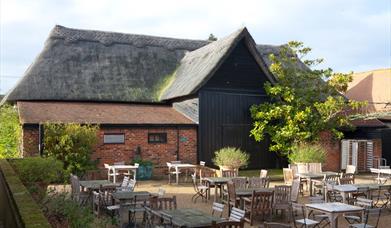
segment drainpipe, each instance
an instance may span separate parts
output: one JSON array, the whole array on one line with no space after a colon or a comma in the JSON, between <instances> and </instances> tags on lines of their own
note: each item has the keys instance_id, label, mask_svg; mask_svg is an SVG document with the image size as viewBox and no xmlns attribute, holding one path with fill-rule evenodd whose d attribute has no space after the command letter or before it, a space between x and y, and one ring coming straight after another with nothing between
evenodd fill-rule
<instances>
[{"instance_id":1,"label":"drainpipe","mask_svg":"<svg viewBox=\"0 0 391 228\"><path fill-rule=\"evenodd\" d=\"M177 133L177 143L176 156L176 160L179 161L179 127L178 126L176 127Z\"/></svg>"},{"instance_id":2,"label":"drainpipe","mask_svg":"<svg viewBox=\"0 0 391 228\"><path fill-rule=\"evenodd\" d=\"M40 156L44 155L43 154L44 144L44 126L41 124L39 124L39 142L38 147Z\"/></svg>"}]
</instances>

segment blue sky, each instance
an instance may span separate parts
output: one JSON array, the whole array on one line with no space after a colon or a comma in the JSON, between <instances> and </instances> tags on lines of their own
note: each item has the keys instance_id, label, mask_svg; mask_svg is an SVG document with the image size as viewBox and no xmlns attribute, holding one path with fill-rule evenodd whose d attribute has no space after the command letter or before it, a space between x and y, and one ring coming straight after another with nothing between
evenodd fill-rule
<instances>
[{"instance_id":1,"label":"blue sky","mask_svg":"<svg viewBox=\"0 0 391 228\"><path fill-rule=\"evenodd\" d=\"M313 48L313 57L323 57L326 61L322 67L330 67L337 71L364 71L380 68L391 68L391 0L267 0L218 1L206 0L189 1L179 0L136 1L124 0L70 0L66 1L54 0L0 0L0 93L6 93L19 79L41 50L49 32L56 23L68 27L153 35L197 39L206 39L211 32L218 37L223 37L243 26L247 27L257 43L266 44L281 44L293 40L298 40Z\"/></svg>"}]
</instances>

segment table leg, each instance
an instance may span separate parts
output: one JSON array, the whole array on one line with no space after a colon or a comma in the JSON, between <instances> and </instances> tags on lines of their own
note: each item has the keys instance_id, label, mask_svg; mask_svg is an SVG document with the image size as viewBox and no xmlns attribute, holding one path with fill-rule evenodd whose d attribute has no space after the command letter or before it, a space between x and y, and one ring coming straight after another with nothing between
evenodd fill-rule
<instances>
[{"instance_id":1,"label":"table leg","mask_svg":"<svg viewBox=\"0 0 391 228\"><path fill-rule=\"evenodd\" d=\"M330 225L331 228L337 228L337 222L336 220L337 218L334 213L330 213L329 215Z\"/></svg>"},{"instance_id":2,"label":"table leg","mask_svg":"<svg viewBox=\"0 0 391 228\"><path fill-rule=\"evenodd\" d=\"M115 168L112 168L113 172L113 183L116 183L116 172Z\"/></svg>"},{"instance_id":3,"label":"table leg","mask_svg":"<svg viewBox=\"0 0 391 228\"><path fill-rule=\"evenodd\" d=\"M176 174L176 184L179 184L179 170L177 166L175 166Z\"/></svg>"},{"instance_id":4,"label":"table leg","mask_svg":"<svg viewBox=\"0 0 391 228\"><path fill-rule=\"evenodd\" d=\"M137 169L135 169L133 171L134 177L133 178L135 182L136 180Z\"/></svg>"},{"instance_id":5,"label":"table leg","mask_svg":"<svg viewBox=\"0 0 391 228\"><path fill-rule=\"evenodd\" d=\"M309 179L308 177L307 182L309 182L309 188L310 196L313 196L313 194L312 181L310 177Z\"/></svg>"},{"instance_id":6,"label":"table leg","mask_svg":"<svg viewBox=\"0 0 391 228\"><path fill-rule=\"evenodd\" d=\"M216 183L214 185L215 192L214 195L214 202L217 202L217 189L218 187Z\"/></svg>"}]
</instances>

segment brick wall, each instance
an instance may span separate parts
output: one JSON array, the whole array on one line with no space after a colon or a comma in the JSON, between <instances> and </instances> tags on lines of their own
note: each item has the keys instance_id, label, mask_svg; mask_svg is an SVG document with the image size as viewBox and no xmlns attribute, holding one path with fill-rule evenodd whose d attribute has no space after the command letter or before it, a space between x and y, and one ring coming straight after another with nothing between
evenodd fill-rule
<instances>
[{"instance_id":1,"label":"brick wall","mask_svg":"<svg viewBox=\"0 0 391 228\"><path fill-rule=\"evenodd\" d=\"M21 148L22 146L22 156L25 157L39 155L39 146L38 148L39 140L39 131L38 127L23 127L22 134L22 143Z\"/></svg>"},{"instance_id":2,"label":"brick wall","mask_svg":"<svg viewBox=\"0 0 391 228\"><path fill-rule=\"evenodd\" d=\"M322 169L326 171L340 171L341 156L341 152L339 151L341 150L340 145L341 145L339 140L334 139L331 132L324 132L320 133L320 141L322 145L326 150L326 160L324 164L323 165Z\"/></svg>"},{"instance_id":3,"label":"brick wall","mask_svg":"<svg viewBox=\"0 0 391 228\"><path fill-rule=\"evenodd\" d=\"M102 128L99 132L99 141L95 152L91 158L100 160L99 168L103 168L104 163L113 164L111 163L122 161L131 162L137 152L137 148L140 147L140 155L142 159L153 161L154 167L153 175L156 176L162 175L167 169L166 162L172 161L177 159L177 152L179 147L178 157L179 155L179 160L195 164L197 161L197 132L196 128L178 128L173 127L169 128ZM105 133L123 133L125 136L125 144L104 144L103 139ZM148 143L148 133L167 133L167 143Z\"/></svg>"}]
</instances>

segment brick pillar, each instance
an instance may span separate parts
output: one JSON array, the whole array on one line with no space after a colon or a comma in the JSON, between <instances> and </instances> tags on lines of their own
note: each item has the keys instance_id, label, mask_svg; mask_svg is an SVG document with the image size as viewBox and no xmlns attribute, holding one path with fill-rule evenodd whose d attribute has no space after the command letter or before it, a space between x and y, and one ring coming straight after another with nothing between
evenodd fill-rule
<instances>
[{"instance_id":1,"label":"brick pillar","mask_svg":"<svg viewBox=\"0 0 391 228\"><path fill-rule=\"evenodd\" d=\"M323 165L322 169L326 171L340 171L341 155L341 147L340 149L341 144L339 140L334 139L332 133L328 131L326 131L320 133L320 141L321 145L325 148L326 152L326 160L324 164Z\"/></svg>"}]
</instances>

